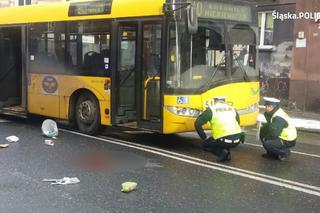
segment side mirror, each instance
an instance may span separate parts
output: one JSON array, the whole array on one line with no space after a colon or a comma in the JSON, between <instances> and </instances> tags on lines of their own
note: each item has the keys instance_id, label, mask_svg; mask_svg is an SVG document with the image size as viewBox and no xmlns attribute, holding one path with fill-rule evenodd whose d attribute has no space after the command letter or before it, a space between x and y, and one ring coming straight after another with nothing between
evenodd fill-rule
<instances>
[{"instance_id":1,"label":"side mirror","mask_svg":"<svg viewBox=\"0 0 320 213\"><path fill-rule=\"evenodd\" d=\"M198 20L195 7L192 5L188 5L186 9L186 21L185 21L187 33L189 34L193 34L197 33L198 27Z\"/></svg>"}]
</instances>

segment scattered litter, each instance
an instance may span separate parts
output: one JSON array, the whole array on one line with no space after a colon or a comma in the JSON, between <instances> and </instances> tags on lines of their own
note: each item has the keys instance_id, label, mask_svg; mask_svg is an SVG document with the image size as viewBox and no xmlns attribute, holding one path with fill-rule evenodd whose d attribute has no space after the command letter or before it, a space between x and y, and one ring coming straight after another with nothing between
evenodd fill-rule
<instances>
[{"instance_id":1,"label":"scattered litter","mask_svg":"<svg viewBox=\"0 0 320 213\"><path fill-rule=\"evenodd\" d=\"M6 140L11 143L18 142L19 140L20 139L16 136L13 135L11 136L6 137Z\"/></svg>"},{"instance_id":2,"label":"scattered litter","mask_svg":"<svg viewBox=\"0 0 320 213\"><path fill-rule=\"evenodd\" d=\"M50 184L55 185L60 185L75 184L80 182L80 180L76 177L68 178L70 177L65 177L61 179L44 179L41 181L48 182L53 182Z\"/></svg>"},{"instance_id":3,"label":"scattered litter","mask_svg":"<svg viewBox=\"0 0 320 213\"><path fill-rule=\"evenodd\" d=\"M121 191L124 192L130 192L136 189L137 185L137 183L135 182L125 182L121 184L122 186L122 187Z\"/></svg>"},{"instance_id":4,"label":"scattered litter","mask_svg":"<svg viewBox=\"0 0 320 213\"><path fill-rule=\"evenodd\" d=\"M49 137L54 138L52 137L57 137L58 135L58 128L56 122L50 119L46 119L42 124L42 127L41 127L43 134Z\"/></svg>"},{"instance_id":5,"label":"scattered litter","mask_svg":"<svg viewBox=\"0 0 320 213\"><path fill-rule=\"evenodd\" d=\"M54 141L49 139L46 139L45 142L46 145L54 146Z\"/></svg>"},{"instance_id":6,"label":"scattered litter","mask_svg":"<svg viewBox=\"0 0 320 213\"><path fill-rule=\"evenodd\" d=\"M9 145L10 144L0 144L0 148L7 148Z\"/></svg>"}]
</instances>

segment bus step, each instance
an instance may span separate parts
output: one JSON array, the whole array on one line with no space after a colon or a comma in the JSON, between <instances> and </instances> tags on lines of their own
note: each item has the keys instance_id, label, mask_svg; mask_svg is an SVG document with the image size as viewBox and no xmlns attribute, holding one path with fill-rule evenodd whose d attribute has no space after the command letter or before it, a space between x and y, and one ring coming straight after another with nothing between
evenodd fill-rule
<instances>
[{"instance_id":1,"label":"bus step","mask_svg":"<svg viewBox=\"0 0 320 213\"><path fill-rule=\"evenodd\" d=\"M25 118L27 118L27 112L21 107L4 107L6 108L1 108L0 111L1 114L9 115L14 116Z\"/></svg>"},{"instance_id":2,"label":"bus step","mask_svg":"<svg viewBox=\"0 0 320 213\"><path fill-rule=\"evenodd\" d=\"M117 124L117 126L124 127L133 128L137 128L137 122L127 122L129 123Z\"/></svg>"}]
</instances>

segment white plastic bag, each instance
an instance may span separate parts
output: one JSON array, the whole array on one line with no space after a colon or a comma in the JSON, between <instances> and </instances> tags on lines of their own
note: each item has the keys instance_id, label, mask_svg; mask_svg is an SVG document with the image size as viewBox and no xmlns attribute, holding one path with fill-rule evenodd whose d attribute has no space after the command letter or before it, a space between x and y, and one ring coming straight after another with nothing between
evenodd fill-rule
<instances>
[{"instance_id":1,"label":"white plastic bag","mask_svg":"<svg viewBox=\"0 0 320 213\"><path fill-rule=\"evenodd\" d=\"M58 128L56 122L50 119L46 119L42 124L42 127L41 127L43 134L49 137L54 137L58 136Z\"/></svg>"},{"instance_id":2,"label":"white plastic bag","mask_svg":"<svg viewBox=\"0 0 320 213\"><path fill-rule=\"evenodd\" d=\"M60 185L75 184L80 182L80 180L76 177L71 177L73 178L67 177L65 177L61 179L44 179L41 181L47 182L51 182L52 185Z\"/></svg>"},{"instance_id":3,"label":"white plastic bag","mask_svg":"<svg viewBox=\"0 0 320 213\"><path fill-rule=\"evenodd\" d=\"M20 139L16 136L13 135L11 136L6 137L6 140L11 143L18 142L19 140Z\"/></svg>"}]
</instances>

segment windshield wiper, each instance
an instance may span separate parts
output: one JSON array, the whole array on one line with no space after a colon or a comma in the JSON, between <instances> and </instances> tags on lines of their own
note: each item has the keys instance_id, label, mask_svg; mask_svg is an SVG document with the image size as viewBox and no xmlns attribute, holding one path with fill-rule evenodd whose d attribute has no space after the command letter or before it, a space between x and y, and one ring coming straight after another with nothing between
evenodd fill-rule
<instances>
[{"instance_id":1,"label":"windshield wiper","mask_svg":"<svg viewBox=\"0 0 320 213\"><path fill-rule=\"evenodd\" d=\"M207 82L204 87L204 90L207 90L209 86L211 83L211 82L214 78L217 72L221 66L221 65L226 63L224 63L225 59L225 54L221 59L218 64L214 69L212 74ZM200 87L198 91L203 88Z\"/></svg>"},{"instance_id":2,"label":"windshield wiper","mask_svg":"<svg viewBox=\"0 0 320 213\"><path fill-rule=\"evenodd\" d=\"M249 80L248 74L247 74L246 70L241 62L237 56L238 55L234 53L233 56L233 59L237 60L235 61L237 62L240 69L243 73L244 75L244 80L247 81ZM235 58L234 57L235 55L236 57Z\"/></svg>"}]
</instances>

